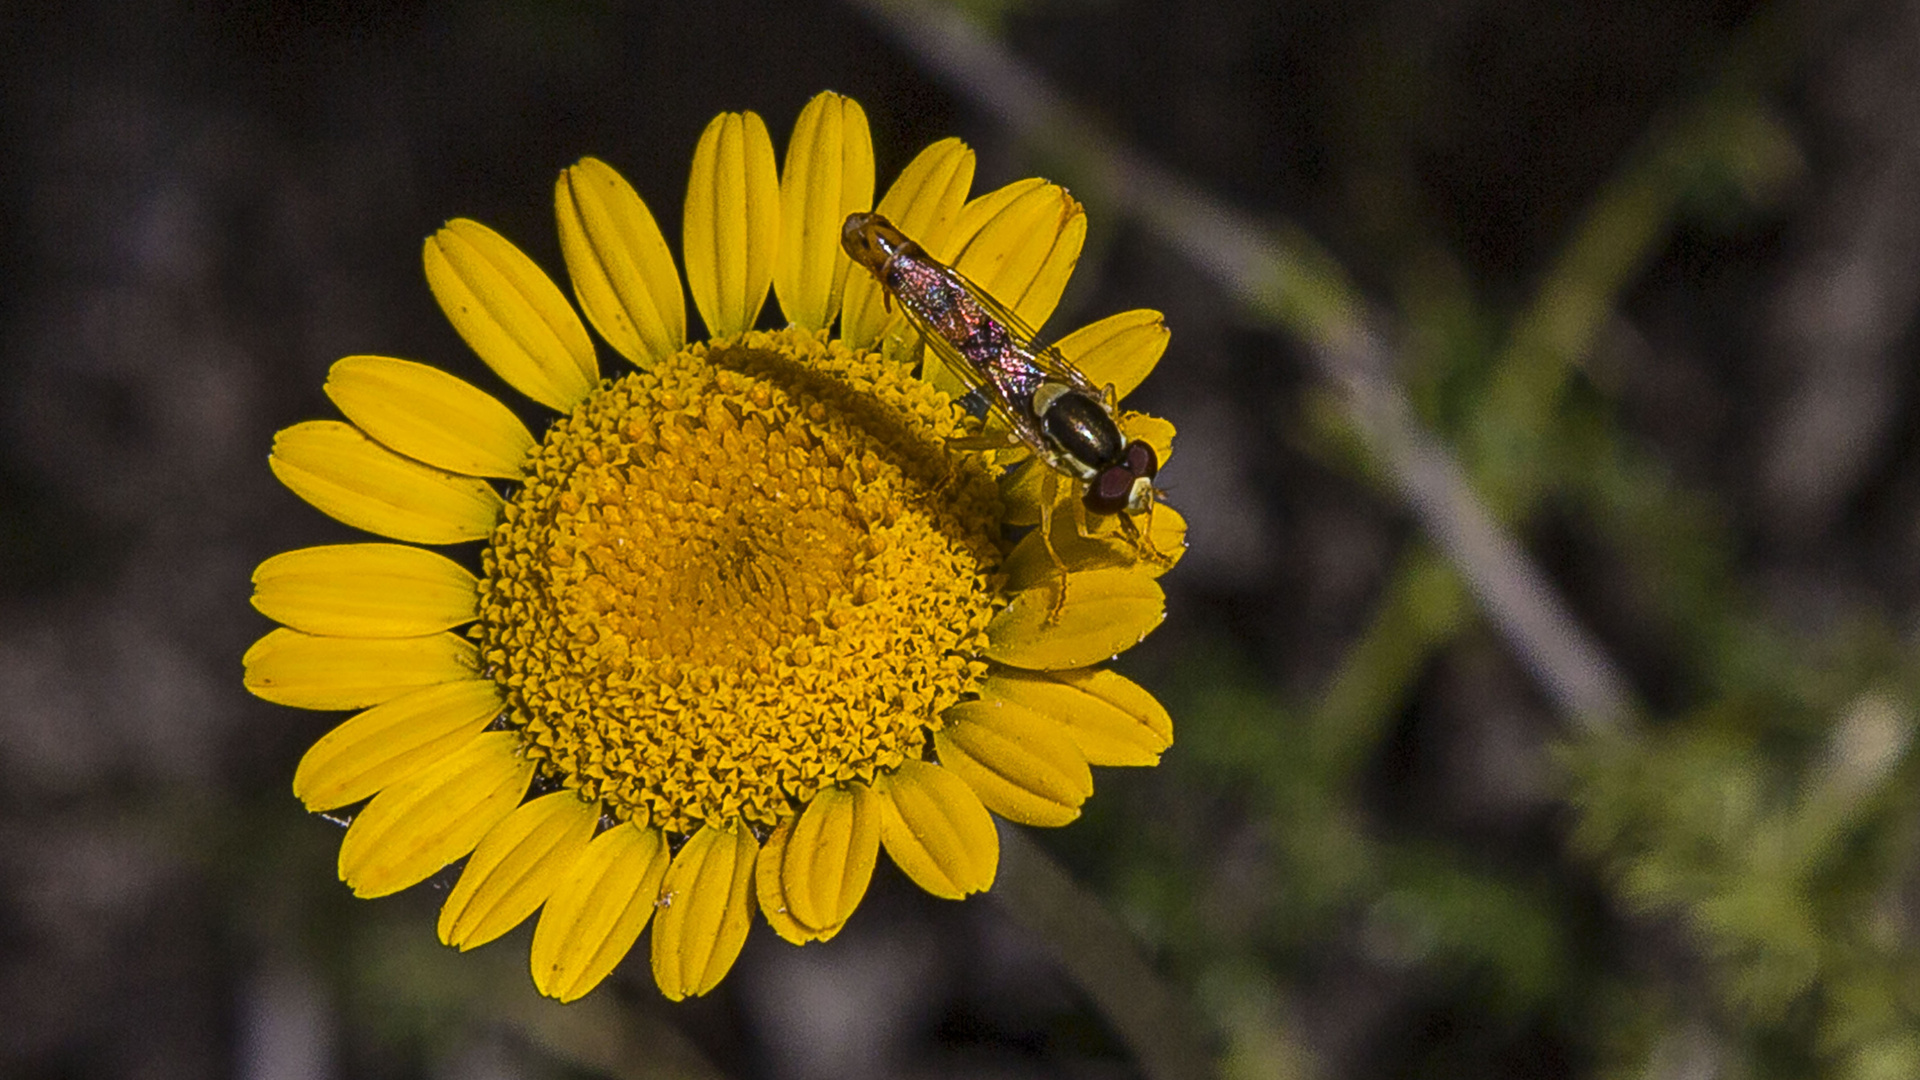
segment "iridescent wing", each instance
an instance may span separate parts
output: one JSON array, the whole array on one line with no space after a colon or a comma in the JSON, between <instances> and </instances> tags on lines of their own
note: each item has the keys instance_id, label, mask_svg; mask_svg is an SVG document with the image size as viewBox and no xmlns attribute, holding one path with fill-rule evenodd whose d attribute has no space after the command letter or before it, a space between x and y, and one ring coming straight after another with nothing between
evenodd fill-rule
<instances>
[{"instance_id":1,"label":"iridescent wing","mask_svg":"<svg viewBox=\"0 0 1920 1080\"><path fill-rule=\"evenodd\" d=\"M1018 315L983 288L956 270L950 270L954 277L964 284L975 301L994 319L1006 327L1018 343L1027 363L1051 380L1067 384L1097 396L1101 391L1053 346L1040 346L1037 332Z\"/></svg>"},{"instance_id":2,"label":"iridescent wing","mask_svg":"<svg viewBox=\"0 0 1920 1080\"><path fill-rule=\"evenodd\" d=\"M970 395L977 396L986 406L990 418L1031 450L1040 451L1045 449L1044 435L1036 419L1029 411L1015 408L1006 397L1000 386L984 377L951 343L919 326L916 320L915 325L929 351L936 355Z\"/></svg>"},{"instance_id":3,"label":"iridescent wing","mask_svg":"<svg viewBox=\"0 0 1920 1080\"><path fill-rule=\"evenodd\" d=\"M1031 330L1017 320L1003 321L1011 313L977 286L943 264L928 259L915 265L912 277L929 276L937 281L908 281L906 290L894 290L900 306L926 345L942 361L966 390L979 395L994 416L1037 453L1046 451L1045 436L1031 410L1016 403L1031 396L1032 388L1047 377L1046 368L1035 363L1031 350ZM979 330L981 317L999 324L1000 334L995 335L971 356L939 326L929 308L938 304L949 320ZM977 314L962 310L967 302L979 310ZM965 301L956 301L948 292L964 295Z\"/></svg>"}]
</instances>

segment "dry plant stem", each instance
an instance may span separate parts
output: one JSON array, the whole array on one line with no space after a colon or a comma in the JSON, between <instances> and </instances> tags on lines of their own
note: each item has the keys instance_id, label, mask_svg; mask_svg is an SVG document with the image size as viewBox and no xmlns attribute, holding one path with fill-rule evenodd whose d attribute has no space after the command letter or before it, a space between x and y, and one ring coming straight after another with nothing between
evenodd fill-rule
<instances>
[{"instance_id":1,"label":"dry plant stem","mask_svg":"<svg viewBox=\"0 0 1920 1080\"><path fill-rule=\"evenodd\" d=\"M1100 899L1084 889L1017 826L1002 825L1000 875L990 894L1019 922L1045 939L1070 977L1090 998L1126 1045L1144 1074L1153 1080L1200 1080L1213 1074L1212 1053L1203 1041L1204 1027L1182 999L1166 986L1142 955L1134 935L1112 915Z\"/></svg>"},{"instance_id":2,"label":"dry plant stem","mask_svg":"<svg viewBox=\"0 0 1920 1080\"><path fill-rule=\"evenodd\" d=\"M1516 316L1475 415L1462 429L1472 432L1499 431L1526 451L1507 447L1506 460L1527 463L1518 471L1482 454L1473 480L1482 500L1500 521L1520 521L1535 504L1541 481L1528 468L1552 454L1538 447L1549 439L1559 395L1614 318L1618 299L1670 234L1685 194L1703 173L1752 171L1751 133L1771 123L1764 95L1782 82L1811 44L1850 4L1816 5L1787 0L1762 9L1737 32L1708 84L1687 101L1656 116L1616 172L1596 193L1539 283L1531 302ZM1375 642L1376 637L1408 638L1392 620L1396 611L1410 607L1404 588L1427 559L1420 550L1404 551L1376 620L1348 656L1322 708L1323 719L1337 723L1342 686L1370 685L1375 703L1396 707L1409 681L1403 675L1423 669L1426 658L1450 641L1456 630L1440 629L1402 653ZM1395 663L1388 669L1373 661L1384 647Z\"/></svg>"},{"instance_id":3,"label":"dry plant stem","mask_svg":"<svg viewBox=\"0 0 1920 1080\"><path fill-rule=\"evenodd\" d=\"M1462 427L1469 432L1499 431L1524 451L1506 447L1505 461L1526 463L1519 469L1501 466L1501 457L1480 456L1474 486L1497 519L1520 521L1535 503L1541 482L1530 466L1552 455L1537 448L1548 440L1562 390L1613 319L1617 301L1669 235L1695 178L1711 170L1736 173L1751 169L1751 133L1770 123L1763 95L1782 81L1819 31L1848 5L1815 5L1789 0L1763 9L1737 32L1710 82L1684 104L1658 114L1618 170L1596 193L1537 287L1532 301L1515 319L1474 418ZM1371 650L1355 648L1335 684L1390 679L1395 674L1364 665ZM1426 657L1450 640L1452 633L1439 633L1400 660L1398 671L1420 671ZM1404 583L1418 551L1407 551L1393 580ZM1397 703L1405 681L1375 691ZM1383 600L1381 626L1391 608L1406 606L1401 598Z\"/></svg>"},{"instance_id":4,"label":"dry plant stem","mask_svg":"<svg viewBox=\"0 0 1920 1080\"><path fill-rule=\"evenodd\" d=\"M1588 731L1611 729L1624 722L1634 707L1626 681L1607 654L1565 607L1554 587L1476 495L1457 459L1415 420L1401 387L1366 367L1377 365L1384 352L1364 344L1342 381L1353 419L1390 469L1408 506L1466 581L1489 618L1567 718Z\"/></svg>"}]
</instances>

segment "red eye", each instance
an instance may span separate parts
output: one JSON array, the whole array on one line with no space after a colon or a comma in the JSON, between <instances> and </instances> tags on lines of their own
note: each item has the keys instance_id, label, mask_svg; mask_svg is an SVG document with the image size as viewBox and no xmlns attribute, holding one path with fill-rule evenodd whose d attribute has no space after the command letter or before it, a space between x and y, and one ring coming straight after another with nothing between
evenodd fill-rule
<instances>
[{"instance_id":1,"label":"red eye","mask_svg":"<svg viewBox=\"0 0 1920 1080\"><path fill-rule=\"evenodd\" d=\"M1125 466L1134 477L1150 479L1156 475L1158 465L1156 453L1150 445L1136 439L1127 448L1125 455Z\"/></svg>"},{"instance_id":2,"label":"red eye","mask_svg":"<svg viewBox=\"0 0 1920 1080\"><path fill-rule=\"evenodd\" d=\"M1134 475L1127 464L1116 464L1103 470L1094 480L1083 498L1083 502L1089 511L1102 514L1119 513L1127 507L1135 479Z\"/></svg>"}]
</instances>

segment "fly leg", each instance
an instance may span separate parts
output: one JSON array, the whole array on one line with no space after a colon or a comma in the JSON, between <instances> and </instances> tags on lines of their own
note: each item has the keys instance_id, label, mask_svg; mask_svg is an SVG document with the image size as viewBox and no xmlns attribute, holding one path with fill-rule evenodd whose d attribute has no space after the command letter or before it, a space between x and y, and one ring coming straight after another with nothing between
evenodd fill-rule
<instances>
[{"instance_id":1,"label":"fly leg","mask_svg":"<svg viewBox=\"0 0 1920 1080\"><path fill-rule=\"evenodd\" d=\"M1068 573L1066 565L1055 549L1051 537L1053 509L1059 493L1059 473L1048 467L1042 480L1039 529L1043 545L1059 576L1045 622L1046 627L1058 625L1063 611L1068 589ZM1082 517L1080 524L1085 525Z\"/></svg>"},{"instance_id":2,"label":"fly leg","mask_svg":"<svg viewBox=\"0 0 1920 1080\"><path fill-rule=\"evenodd\" d=\"M1150 561L1162 567L1172 567L1174 558L1159 550L1152 540L1151 533L1153 512L1158 500L1148 501L1144 514L1146 518L1144 525L1134 522L1132 514L1124 510L1112 516L1118 519L1119 529L1133 549L1136 559ZM1087 540L1098 540L1102 525L1091 520L1083 505L1076 505L1076 521L1079 538Z\"/></svg>"},{"instance_id":3,"label":"fly leg","mask_svg":"<svg viewBox=\"0 0 1920 1080\"><path fill-rule=\"evenodd\" d=\"M1160 551L1152 542L1151 533L1153 510L1158 501L1148 502L1146 513L1147 520L1144 527L1135 523L1131 515L1125 512L1117 515L1122 529L1138 556L1168 568L1174 563L1172 557Z\"/></svg>"},{"instance_id":4,"label":"fly leg","mask_svg":"<svg viewBox=\"0 0 1920 1080\"><path fill-rule=\"evenodd\" d=\"M949 437L945 442L949 450L962 451L983 451L1007 449L1022 445L1017 437L1013 433L1004 431L998 432L983 431L973 435Z\"/></svg>"},{"instance_id":5,"label":"fly leg","mask_svg":"<svg viewBox=\"0 0 1920 1080\"><path fill-rule=\"evenodd\" d=\"M1018 439L1009 432L996 432L982 431L976 434L949 437L945 441L947 452L943 473L939 480L928 490L929 501L942 498L958 479L961 466L960 455L975 452L1001 450L1020 445Z\"/></svg>"}]
</instances>

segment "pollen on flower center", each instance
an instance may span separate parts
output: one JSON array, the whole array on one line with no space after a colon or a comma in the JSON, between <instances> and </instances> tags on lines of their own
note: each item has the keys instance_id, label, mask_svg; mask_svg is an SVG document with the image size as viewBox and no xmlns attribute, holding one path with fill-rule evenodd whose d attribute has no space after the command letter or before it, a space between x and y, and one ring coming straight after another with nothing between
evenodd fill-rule
<instances>
[{"instance_id":1,"label":"pollen on flower center","mask_svg":"<svg viewBox=\"0 0 1920 1080\"><path fill-rule=\"evenodd\" d=\"M960 416L944 397L905 371L805 331L788 330L687 349L648 370L608 383L548 432L486 553L479 630L487 671L508 690L530 754L616 815L680 832L741 817L770 827L824 785L871 776L919 753L942 712L977 683L999 560L997 488L979 463L946 449Z\"/></svg>"}]
</instances>

